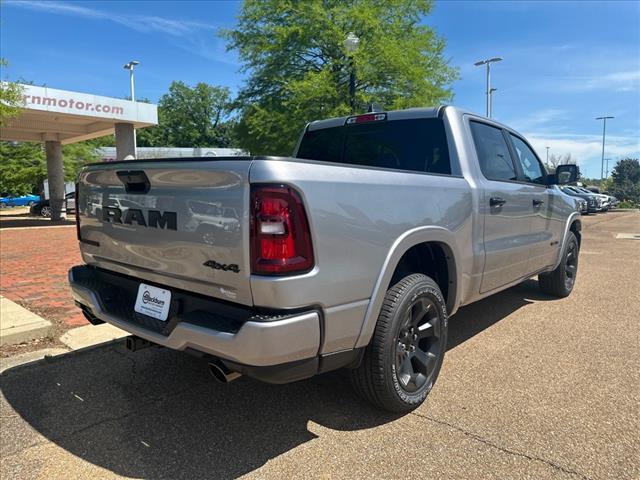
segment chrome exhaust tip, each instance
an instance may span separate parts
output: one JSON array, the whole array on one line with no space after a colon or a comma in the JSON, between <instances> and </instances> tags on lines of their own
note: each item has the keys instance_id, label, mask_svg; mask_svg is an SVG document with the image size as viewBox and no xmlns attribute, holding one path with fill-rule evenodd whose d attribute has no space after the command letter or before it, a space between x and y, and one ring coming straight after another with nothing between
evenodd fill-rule
<instances>
[{"instance_id":1,"label":"chrome exhaust tip","mask_svg":"<svg viewBox=\"0 0 640 480\"><path fill-rule=\"evenodd\" d=\"M232 371L221 361L217 360L208 363L209 371L211 374L218 382L227 384L232 382L236 380L242 376L240 373Z\"/></svg>"}]
</instances>

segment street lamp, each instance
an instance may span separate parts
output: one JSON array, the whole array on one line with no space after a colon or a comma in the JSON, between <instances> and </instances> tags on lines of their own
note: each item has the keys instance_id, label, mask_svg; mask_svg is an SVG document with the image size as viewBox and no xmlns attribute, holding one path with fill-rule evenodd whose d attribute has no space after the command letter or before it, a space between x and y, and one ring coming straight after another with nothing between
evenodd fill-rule
<instances>
[{"instance_id":1,"label":"street lamp","mask_svg":"<svg viewBox=\"0 0 640 480\"><path fill-rule=\"evenodd\" d=\"M350 71L349 76L349 92L351 112L355 114L356 104L356 100L355 96L356 92L356 84L355 69L353 55L358 48L361 40L351 31L347 36L344 42L344 46L349 59L349 67Z\"/></svg>"},{"instance_id":2,"label":"street lamp","mask_svg":"<svg viewBox=\"0 0 640 480\"><path fill-rule=\"evenodd\" d=\"M606 124L607 119L612 119L616 117L612 116L603 116L601 117L597 117L596 120L603 120L603 129L602 150L601 171L601 175L600 179L602 180L603 179L604 169L604 162L605 146Z\"/></svg>"},{"instance_id":3,"label":"street lamp","mask_svg":"<svg viewBox=\"0 0 640 480\"><path fill-rule=\"evenodd\" d=\"M547 171L549 168L549 151L550 147L548 146L546 146L546 163Z\"/></svg>"},{"instance_id":4,"label":"street lamp","mask_svg":"<svg viewBox=\"0 0 640 480\"><path fill-rule=\"evenodd\" d=\"M123 68L129 70L130 72L130 83L131 101L135 101L134 79L134 67L138 65L139 65L139 61L132 60L123 66Z\"/></svg>"},{"instance_id":5,"label":"street lamp","mask_svg":"<svg viewBox=\"0 0 640 480\"><path fill-rule=\"evenodd\" d=\"M492 109L491 100L490 72L490 64L504 60L500 57L494 57L489 59L479 61L473 64L476 66L486 65L486 116L491 119L491 107Z\"/></svg>"},{"instance_id":6,"label":"street lamp","mask_svg":"<svg viewBox=\"0 0 640 480\"><path fill-rule=\"evenodd\" d=\"M139 65L140 61L132 60L123 66L123 68L129 70L130 74L130 86L131 102L135 102L134 74L134 67ZM134 149L134 157L138 158L137 157L137 144L136 131L134 127L133 131Z\"/></svg>"}]
</instances>

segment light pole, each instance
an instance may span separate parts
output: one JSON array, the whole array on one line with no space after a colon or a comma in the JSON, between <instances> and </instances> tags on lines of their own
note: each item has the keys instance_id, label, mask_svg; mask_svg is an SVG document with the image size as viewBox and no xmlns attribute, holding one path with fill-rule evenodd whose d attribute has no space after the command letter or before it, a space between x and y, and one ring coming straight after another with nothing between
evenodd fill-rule
<instances>
[{"instance_id":1,"label":"light pole","mask_svg":"<svg viewBox=\"0 0 640 480\"><path fill-rule=\"evenodd\" d=\"M490 96L489 103L489 117L491 117L493 112L492 109L492 105L493 93L497 91L499 89L495 88L490 88L489 93L489 98Z\"/></svg>"},{"instance_id":2,"label":"light pole","mask_svg":"<svg viewBox=\"0 0 640 480\"><path fill-rule=\"evenodd\" d=\"M123 66L123 68L129 70L130 74L130 86L131 102L135 102L134 74L134 67L138 65L140 61L132 60ZM138 158L137 157L137 144L136 131L134 127L133 131L134 147L134 157Z\"/></svg>"},{"instance_id":3,"label":"light pole","mask_svg":"<svg viewBox=\"0 0 640 480\"><path fill-rule=\"evenodd\" d=\"M486 116L491 119L491 97L490 74L490 64L504 60L500 57L494 57L489 59L479 61L473 64L476 66L486 65Z\"/></svg>"},{"instance_id":4,"label":"light pole","mask_svg":"<svg viewBox=\"0 0 640 480\"><path fill-rule=\"evenodd\" d=\"M353 57L353 53L359 48L360 39L352 32L350 32L345 39L344 44L345 49L349 58L349 97L351 113L355 113L356 105L356 84L355 67Z\"/></svg>"},{"instance_id":5,"label":"light pole","mask_svg":"<svg viewBox=\"0 0 640 480\"><path fill-rule=\"evenodd\" d=\"M546 165L548 171L549 169L549 151L550 147L548 146L546 146Z\"/></svg>"},{"instance_id":6,"label":"light pole","mask_svg":"<svg viewBox=\"0 0 640 480\"><path fill-rule=\"evenodd\" d=\"M606 127L606 123L607 119L611 119L616 118L613 116L604 116L600 117L597 117L596 120L603 120L603 129L602 150L601 171L601 175L600 179L602 180L603 179L604 169L604 163L605 145Z\"/></svg>"}]
</instances>

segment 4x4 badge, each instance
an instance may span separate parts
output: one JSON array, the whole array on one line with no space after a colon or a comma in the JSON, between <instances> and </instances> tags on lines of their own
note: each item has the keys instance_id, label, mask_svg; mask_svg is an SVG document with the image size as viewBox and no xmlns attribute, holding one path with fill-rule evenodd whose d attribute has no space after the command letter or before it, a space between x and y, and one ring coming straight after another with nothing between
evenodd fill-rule
<instances>
[{"instance_id":1,"label":"4x4 badge","mask_svg":"<svg viewBox=\"0 0 640 480\"><path fill-rule=\"evenodd\" d=\"M214 269L226 271L231 271L235 273L239 273L240 269L238 265L236 264L221 264L213 260L209 260L203 263L203 265Z\"/></svg>"}]
</instances>

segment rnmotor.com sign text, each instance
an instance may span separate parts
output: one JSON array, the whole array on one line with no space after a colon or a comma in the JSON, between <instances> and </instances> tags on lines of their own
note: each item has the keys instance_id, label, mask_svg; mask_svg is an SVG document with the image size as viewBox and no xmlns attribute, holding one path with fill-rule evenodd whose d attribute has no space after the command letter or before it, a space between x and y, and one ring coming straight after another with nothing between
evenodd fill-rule
<instances>
[{"instance_id":1,"label":"rnmotor.com sign text","mask_svg":"<svg viewBox=\"0 0 640 480\"><path fill-rule=\"evenodd\" d=\"M101 113L122 114L124 113L124 108L122 107L103 104L95 104L81 101L71 98L67 99L32 95L24 95L23 99L26 107L29 103L33 105L56 106L62 108L73 108L84 111L93 111Z\"/></svg>"}]
</instances>

